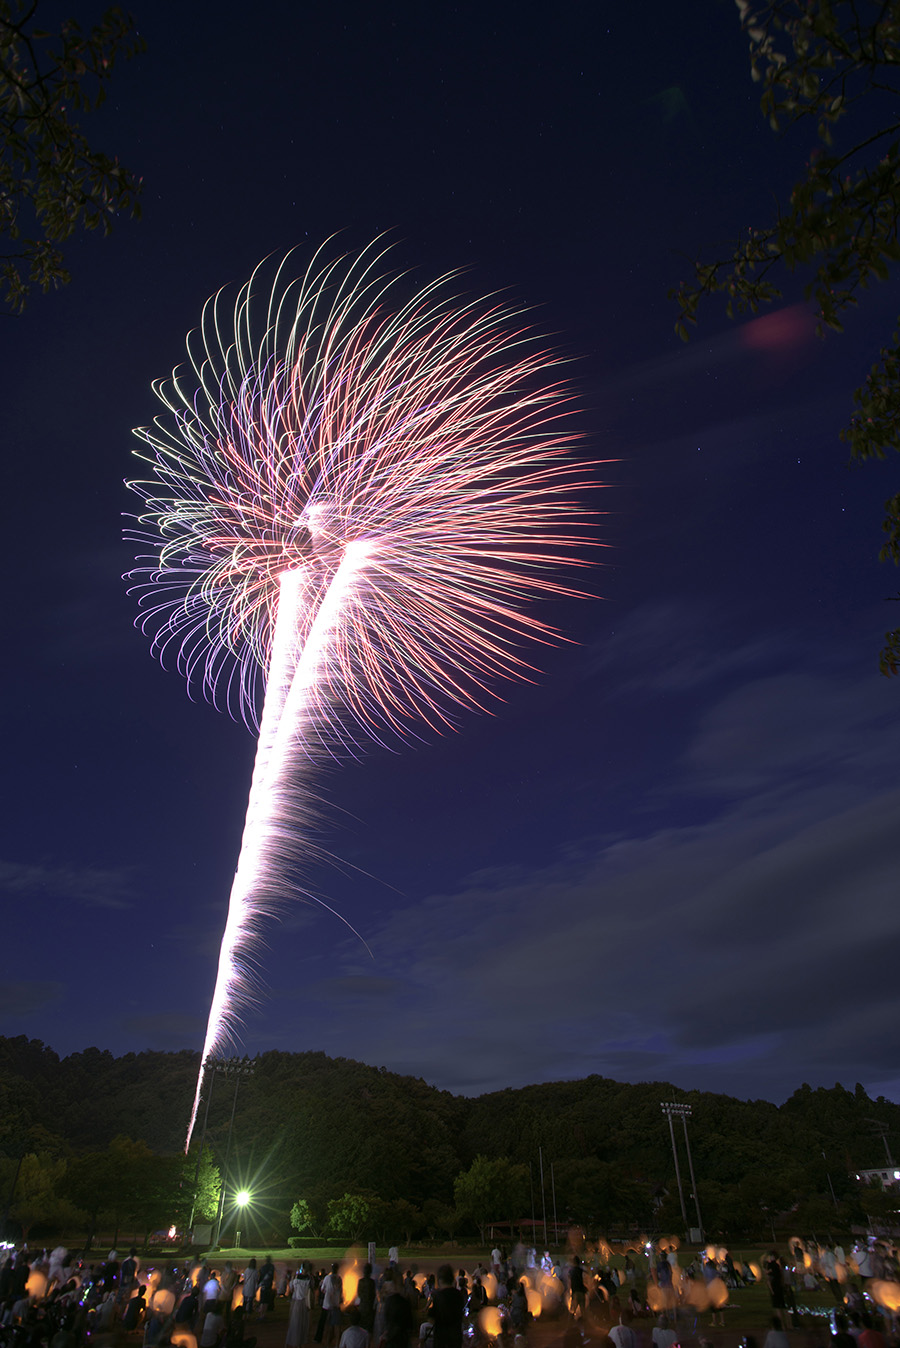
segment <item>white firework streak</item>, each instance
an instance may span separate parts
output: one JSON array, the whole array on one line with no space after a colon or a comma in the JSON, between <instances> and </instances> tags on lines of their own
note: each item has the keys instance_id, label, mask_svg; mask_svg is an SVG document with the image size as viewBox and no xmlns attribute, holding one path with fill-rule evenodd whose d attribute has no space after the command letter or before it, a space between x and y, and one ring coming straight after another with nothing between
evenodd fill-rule
<instances>
[{"instance_id":1,"label":"white firework streak","mask_svg":"<svg viewBox=\"0 0 900 1348\"><path fill-rule=\"evenodd\" d=\"M363 566L374 549L370 541L348 542L332 580L325 593L302 650L297 651L298 607L304 576L298 569L281 575L269 673L241 845L220 950L218 968L185 1148L189 1148L203 1087L208 1059L234 1038L240 1014L249 998L252 972L247 962L246 946L258 928L260 919L271 911L277 901L269 892L274 877L285 878L285 865L298 858L297 814L302 801L297 794L296 745L307 745L321 699L317 696L334 636Z\"/></svg>"}]
</instances>

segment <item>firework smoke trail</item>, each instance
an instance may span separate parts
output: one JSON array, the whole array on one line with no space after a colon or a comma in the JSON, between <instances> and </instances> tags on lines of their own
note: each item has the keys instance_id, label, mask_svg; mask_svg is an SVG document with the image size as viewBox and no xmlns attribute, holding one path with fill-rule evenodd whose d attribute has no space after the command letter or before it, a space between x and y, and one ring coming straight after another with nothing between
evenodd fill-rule
<instances>
[{"instance_id":1,"label":"firework smoke trail","mask_svg":"<svg viewBox=\"0 0 900 1348\"><path fill-rule=\"evenodd\" d=\"M304 740L310 710L309 693L321 676L331 637L352 584L370 549L365 543L349 543L320 606L303 649L298 653L295 648L301 575L290 571L281 576L271 661L242 841L220 951L218 968L186 1143L188 1149L199 1106L207 1059L214 1055L221 1041L236 1034L234 1001L251 974L240 962L240 952L260 922L260 896L265 890L267 869L277 868L279 844L289 861L294 849L291 827L297 812L289 807L301 797L293 749Z\"/></svg>"},{"instance_id":2,"label":"firework smoke trail","mask_svg":"<svg viewBox=\"0 0 900 1348\"><path fill-rule=\"evenodd\" d=\"M531 668L517 652L523 636L548 642L558 635L526 607L536 598L575 593L553 578L561 565L581 562L573 553L589 521L578 490L593 467L571 459L565 386L545 378L555 359L539 349L513 308L455 299L444 278L398 301L403 278L380 276L375 245L356 258L314 259L300 281L286 281L286 258L264 299L258 268L226 317L223 293L207 303L199 331L187 339L191 370L153 387L167 411L139 434L152 476L128 484L145 502L130 536L149 550L129 576L141 602L140 623L163 662L171 655L194 689L259 729L258 751L202 1060L233 1042L254 986L253 937L286 894L318 902L299 879L313 852L311 766L323 757L356 751L361 739L407 735L418 720L438 730L454 725L459 708L482 708L498 677L529 677ZM202 1065L191 1126L202 1087Z\"/></svg>"}]
</instances>

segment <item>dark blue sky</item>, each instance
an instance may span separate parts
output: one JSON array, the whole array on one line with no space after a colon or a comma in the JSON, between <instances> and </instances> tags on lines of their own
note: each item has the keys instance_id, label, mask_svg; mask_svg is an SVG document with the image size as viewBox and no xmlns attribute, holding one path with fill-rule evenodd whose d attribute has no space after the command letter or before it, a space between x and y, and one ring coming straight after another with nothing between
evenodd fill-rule
<instances>
[{"instance_id":1,"label":"dark blue sky","mask_svg":"<svg viewBox=\"0 0 900 1348\"><path fill-rule=\"evenodd\" d=\"M338 229L353 248L389 228L399 261L425 280L460 266L472 294L507 288L573 361L588 452L606 460L602 563L587 582L596 599L558 604L552 616L576 643L548 653L539 684L508 689L495 717L469 717L459 734L347 764L327 776L326 841L345 866L315 873L316 886L367 938L374 961L328 913L299 907L268 935L258 1009L247 1019L244 1050L314 1048L403 1070L463 1093L593 1072L780 1099L803 1080L900 1091L892 1031L897 1015L900 690L876 671L897 577L877 563L881 502L897 488L890 463L850 472L837 432L849 415L851 392L894 325L896 286L873 292L842 338L818 342L792 282L777 317L732 326L713 308L688 348L675 339L667 289L749 223L764 221L805 155L802 138L777 139L762 120L732 0L611 5L279 3L262 6L154 3L134 8L148 51L117 72L107 105L85 128L144 178L143 219L69 248L72 285L0 325L5 390L7 619L3 740L6 784L0 875L11 941L0 997L0 1030L41 1038L57 1050L200 1047L255 746L245 730L188 697L180 677L153 663L120 578L132 555L120 541L133 428L156 414L149 384L179 361L205 298L275 250L311 250Z\"/></svg>"}]
</instances>

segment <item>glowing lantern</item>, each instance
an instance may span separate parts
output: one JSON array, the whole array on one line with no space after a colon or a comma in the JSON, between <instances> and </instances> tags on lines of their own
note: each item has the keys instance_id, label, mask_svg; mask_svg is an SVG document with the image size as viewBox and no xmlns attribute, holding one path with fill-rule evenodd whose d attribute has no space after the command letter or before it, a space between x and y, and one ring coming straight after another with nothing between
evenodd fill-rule
<instances>
[{"instance_id":1,"label":"glowing lantern","mask_svg":"<svg viewBox=\"0 0 900 1348\"><path fill-rule=\"evenodd\" d=\"M709 1304L709 1294L705 1283L701 1281L688 1279L683 1290L683 1298L698 1310L705 1310Z\"/></svg>"},{"instance_id":2,"label":"glowing lantern","mask_svg":"<svg viewBox=\"0 0 900 1348\"><path fill-rule=\"evenodd\" d=\"M490 1338L497 1338L501 1331L501 1316L497 1307L485 1307L478 1313L478 1321L481 1331Z\"/></svg>"},{"instance_id":3,"label":"glowing lantern","mask_svg":"<svg viewBox=\"0 0 900 1348\"><path fill-rule=\"evenodd\" d=\"M39 1271L35 1270L30 1273L27 1280L25 1289L28 1296L37 1299L42 1299L46 1291L47 1283L47 1279L45 1275Z\"/></svg>"},{"instance_id":4,"label":"glowing lantern","mask_svg":"<svg viewBox=\"0 0 900 1348\"><path fill-rule=\"evenodd\" d=\"M148 1309L156 1315L163 1318L171 1314L175 1304L175 1295L171 1290L158 1288L148 1300Z\"/></svg>"},{"instance_id":5,"label":"glowing lantern","mask_svg":"<svg viewBox=\"0 0 900 1348\"><path fill-rule=\"evenodd\" d=\"M721 1278L714 1278L708 1285L707 1289L711 1306L716 1309L720 1309L726 1305L729 1299L727 1286Z\"/></svg>"},{"instance_id":6,"label":"glowing lantern","mask_svg":"<svg viewBox=\"0 0 900 1348\"><path fill-rule=\"evenodd\" d=\"M868 1286L868 1292L876 1303L893 1312L900 1311L900 1284L885 1280L871 1280Z\"/></svg>"}]
</instances>

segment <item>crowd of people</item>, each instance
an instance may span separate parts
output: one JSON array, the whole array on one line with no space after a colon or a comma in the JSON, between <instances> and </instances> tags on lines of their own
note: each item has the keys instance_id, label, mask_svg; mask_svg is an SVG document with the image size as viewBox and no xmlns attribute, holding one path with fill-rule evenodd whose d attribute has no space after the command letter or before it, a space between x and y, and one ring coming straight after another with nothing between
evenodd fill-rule
<instances>
[{"instance_id":1,"label":"crowd of people","mask_svg":"<svg viewBox=\"0 0 900 1348\"><path fill-rule=\"evenodd\" d=\"M673 1241L615 1255L604 1243L570 1249L566 1261L518 1245L511 1253L497 1246L470 1270L443 1264L431 1273L402 1268L394 1248L384 1268L348 1261L317 1269L306 1259L292 1265L251 1257L242 1268L231 1261L192 1260L145 1266L134 1249L120 1262L115 1250L98 1263L60 1248L38 1254L10 1249L0 1264L0 1336L12 1348L81 1348L85 1341L162 1348L253 1348L279 1303L288 1302L262 1340L267 1348L438 1348L488 1348L526 1348L537 1321L550 1325L560 1348L673 1348L692 1341L706 1348L707 1333L723 1326L730 1290L765 1283L774 1317L762 1343L749 1333L742 1336L743 1348L789 1348L788 1330L806 1329L806 1348L899 1348L900 1272L897 1250L883 1243L852 1251L791 1241L786 1258L772 1250L759 1265L735 1260L727 1249L710 1246L683 1262ZM809 1329L797 1293L815 1290L832 1294L834 1309ZM896 1288L897 1298L871 1295L878 1287Z\"/></svg>"}]
</instances>

